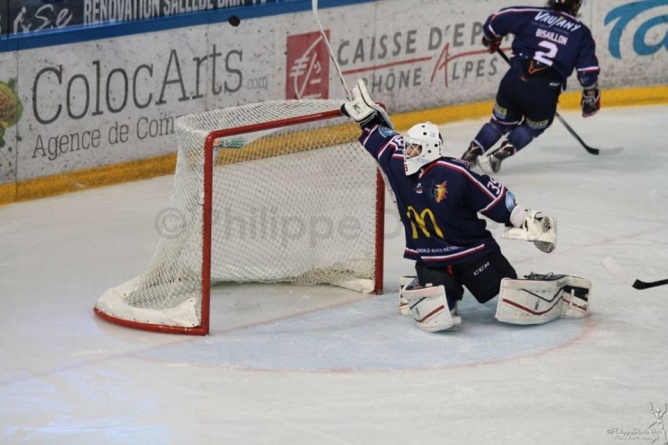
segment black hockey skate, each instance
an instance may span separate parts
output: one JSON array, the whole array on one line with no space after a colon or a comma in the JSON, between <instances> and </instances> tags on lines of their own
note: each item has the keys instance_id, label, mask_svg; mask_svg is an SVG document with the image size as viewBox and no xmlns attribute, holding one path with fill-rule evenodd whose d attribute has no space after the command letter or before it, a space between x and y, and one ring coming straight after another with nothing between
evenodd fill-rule
<instances>
[{"instance_id":1,"label":"black hockey skate","mask_svg":"<svg viewBox=\"0 0 668 445\"><path fill-rule=\"evenodd\" d=\"M485 173L489 175L497 173L500 171L501 164L503 160L515 154L516 150L513 144L506 139L497 150L483 157L480 162L480 166Z\"/></svg>"},{"instance_id":2,"label":"black hockey skate","mask_svg":"<svg viewBox=\"0 0 668 445\"><path fill-rule=\"evenodd\" d=\"M472 166L476 165L478 157L483 154L483 150L479 146L473 142L471 142L470 146L464 153L461 157L462 160L469 162Z\"/></svg>"}]
</instances>

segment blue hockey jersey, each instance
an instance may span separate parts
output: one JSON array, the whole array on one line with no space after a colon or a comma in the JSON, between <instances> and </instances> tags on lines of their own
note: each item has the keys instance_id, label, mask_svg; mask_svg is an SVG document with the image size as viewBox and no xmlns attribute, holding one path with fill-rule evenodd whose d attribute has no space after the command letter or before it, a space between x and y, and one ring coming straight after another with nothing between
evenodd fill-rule
<instances>
[{"instance_id":1,"label":"blue hockey jersey","mask_svg":"<svg viewBox=\"0 0 668 445\"><path fill-rule=\"evenodd\" d=\"M510 34L515 36L511 46L516 60L534 60L552 68L563 78L564 84L576 68L579 82L584 87L593 86L597 81L600 70L598 60L595 53L595 43L589 29L574 16L545 7L518 7L505 8L490 16L483 25L483 31L487 40L495 40Z\"/></svg>"},{"instance_id":2,"label":"blue hockey jersey","mask_svg":"<svg viewBox=\"0 0 668 445\"><path fill-rule=\"evenodd\" d=\"M500 247L486 228L486 222L477 216L477 212L499 223L509 223L510 214L515 205L514 197L504 186L488 176L483 176L471 171L467 162L458 159L445 157L433 162L411 176L405 176L404 161L405 142L403 136L380 124L376 120L364 126L360 141L366 149L378 162L395 195L398 209L405 231L405 250L404 257L424 263L431 267L442 267L477 260Z\"/></svg>"}]
</instances>

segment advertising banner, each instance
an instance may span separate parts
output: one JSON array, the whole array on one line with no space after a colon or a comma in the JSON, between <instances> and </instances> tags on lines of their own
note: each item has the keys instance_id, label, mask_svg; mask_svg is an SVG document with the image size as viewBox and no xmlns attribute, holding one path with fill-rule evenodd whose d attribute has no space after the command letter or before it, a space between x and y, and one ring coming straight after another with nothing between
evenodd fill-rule
<instances>
[{"instance_id":1,"label":"advertising banner","mask_svg":"<svg viewBox=\"0 0 668 445\"><path fill-rule=\"evenodd\" d=\"M645 85L668 85L668 0L605 1L603 0L591 5L588 12L592 19L591 28L598 45L597 50L602 56L602 74L605 80L605 88Z\"/></svg>"},{"instance_id":2,"label":"advertising banner","mask_svg":"<svg viewBox=\"0 0 668 445\"><path fill-rule=\"evenodd\" d=\"M345 100L346 93L323 36L310 9L301 12L243 20L238 27L220 23L68 43L57 52L47 46L0 54L0 127L4 133L4 144L0 149L0 182L29 179L176 152L174 120L183 114L250 103L282 99L328 98ZM469 1L464 9L460 3L432 0L384 1L321 9L318 14L346 84L351 88L359 78L365 78L373 99L385 103L392 114L473 102L492 100L507 66L498 55L489 55L480 43L482 23L491 14L508 5L505 0ZM600 87L605 89L668 84L668 0L588 0L581 9L581 21L592 29L601 68ZM65 7L70 2L46 3L38 1L42 6ZM580 89L574 75L568 80L571 91ZM132 5L159 4L159 0L136 1ZM501 47L509 53L512 39L506 38ZM193 0L172 2L172 4L200 4ZM86 2L79 2L85 15Z\"/></svg>"},{"instance_id":3,"label":"advertising banner","mask_svg":"<svg viewBox=\"0 0 668 445\"><path fill-rule=\"evenodd\" d=\"M320 11L321 20L327 32L337 61L348 84L353 85L360 76L365 79L374 98L387 104L392 112L403 112L462 103L492 100L501 77L507 69L506 63L497 55L490 55L481 44L482 25L489 15L509 6L506 0L469 1L464 8L460 3L431 0L415 0L409 3L395 0L384 0L381 7L389 13L380 12L378 3L350 7L351 14L342 14L336 8ZM597 52L601 68L600 85L604 89L668 84L668 0L588 0L579 12L582 23L590 28L597 43ZM314 39L314 26L306 16L295 15L280 18L281 28L293 30L287 42L287 71L302 75L291 80L300 80L303 88L310 82L320 85L321 93L330 97L346 97L335 68L328 68L329 60L324 57L321 44L316 42L310 46L303 43ZM568 81L569 90L578 91L580 86L574 74ZM330 71L329 85L318 84L320 73ZM507 36L501 47L510 55L512 36ZM286 97L294 97L298 87L286 88ZM301 58L294 56L299 50L304 54ZM308 51L292 48L305 46ZM537 6L543 6L545 2L535 2ZM310 62L313 69L307 69Z\"/></svg>"},{"instance_id":4,"label":"advertising banner","mask_svg":"<svg viewBox=\"0 0 668 445\"><path fill-rule=\"evenodd\" d=\"M391 107L393 113L442 106L455 103L489 100L505 68L504 63L499 57L490 56L480 44L482 22L495 7L505 5L504 1L468 2L465 10L452 2L418 1L409 3L384 1L384 7L392 6L392 14L377 13L378 4L355 5L354 21L334 9L321 11L321 21L330 34L330 40L338 63L348 84L354 85L358 78L364 78L374 98ZM295 30L287 49L288 54L293 53L290 45L308 37L315 27L307 18L294 16L280 19L286 21L282 27ZM329 86L330 97L346 98L335 69L330 69L332 80ZM295 64L289 60L287 70L295 70ZM310 49L315 55L319 46L315 45ZM329 62L320 56L319 60ZM317 75L317 70L309 71Z\"/></svg>"},{"instance_id":5,"label":"advertising banner","mask_svg":"<svg viewBox=\"0 0 668 445\"><path fill-rule=\"evenodd\" d=\"M84 1L78 0L61 0L57 1L47 0L9 0L8 23L10 35L33 33L46 30L50 30L61 29L81 24L82 22Z\"/></svg>"},{"instance_id":6,"label":"advertising banner","mask_svg":"<svg viewBox=\"0 0 668 445\"><path fill-rule=\"evenodd\" d=\"M245 23L247 33L235 33L232 27L216 27L207 32L206 27L179 29L147 35L134 35L123 38L72 44L67 52L57 53L47 48L19 52L20 80L17 93L26 107L18 125L20 143L18 180L172 153L176 151L174 120L181 115L214 108L267 100L273 95L275 56L273 48L274 32L268 20Z\"/></svg>"},{"instance_id":7,"label":"advertising banner","mask_svg":"<svg viewBox=\"0 0 668 445\"><path fill-rule=\"evenodd\" d=\"M17 173L18 133L18 123L22 117L24 110L23 100L19 95L18 90L17 55L16 51L7 53L0 53L0 72L2 76L0 80L0 184L15 181Z\"/></svg>"},{"instance_id":8,"label":"advertising banner","mask_svg":"<svg viewBox=\"0 0 668 445\"><path fill-rule=\"evenodd\" d=\"M9 0L8 22L10 34L22 34L80 26L107 24L116 24L130 21L151 19L212 10L261 6L278 3L288 3L306 0ZM1 0L0 5L5 4L8 0Z\"/></svg>"}]
</instances>

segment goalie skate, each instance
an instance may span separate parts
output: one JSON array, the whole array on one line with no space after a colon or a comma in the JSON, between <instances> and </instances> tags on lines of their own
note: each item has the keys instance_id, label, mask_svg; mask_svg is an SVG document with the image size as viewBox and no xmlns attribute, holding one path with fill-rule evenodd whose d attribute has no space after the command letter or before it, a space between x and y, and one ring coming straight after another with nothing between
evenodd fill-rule
<instances>
[{"instance_id":1,"label":"goalie skate","mask_svg":"<svg viewBox=\"0 0 668 445\"><path fill-rule=\"evenodd\" d=\"M399 298L399 304L398 306L400 314L406 316L411 315L411 311L407 300L403 297L404 288L408 286L418 286L417 276L402 276L399 280L400 287Z\"/></svg>"}]
</instances>

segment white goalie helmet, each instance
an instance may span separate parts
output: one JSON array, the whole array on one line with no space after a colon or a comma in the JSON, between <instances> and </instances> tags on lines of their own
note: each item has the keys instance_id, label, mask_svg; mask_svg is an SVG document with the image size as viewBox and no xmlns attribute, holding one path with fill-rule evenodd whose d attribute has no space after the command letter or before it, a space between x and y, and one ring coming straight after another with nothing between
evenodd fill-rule
<instances>
[{"instance_id":1,"label":"white goalie helmet","mask_svg":"<svg viewBox=\"0 0 668 445\"><path fill-rule=\"evenodd\" d=\"M423 166L432 162L442 157L442 152L443 140L439 130L438 126L430 122L425 122L416 125L410 128L404 137L405 143L404 157L405 173L408 176L413 174L420 170Z\"/></svg>"}]
</instances>

